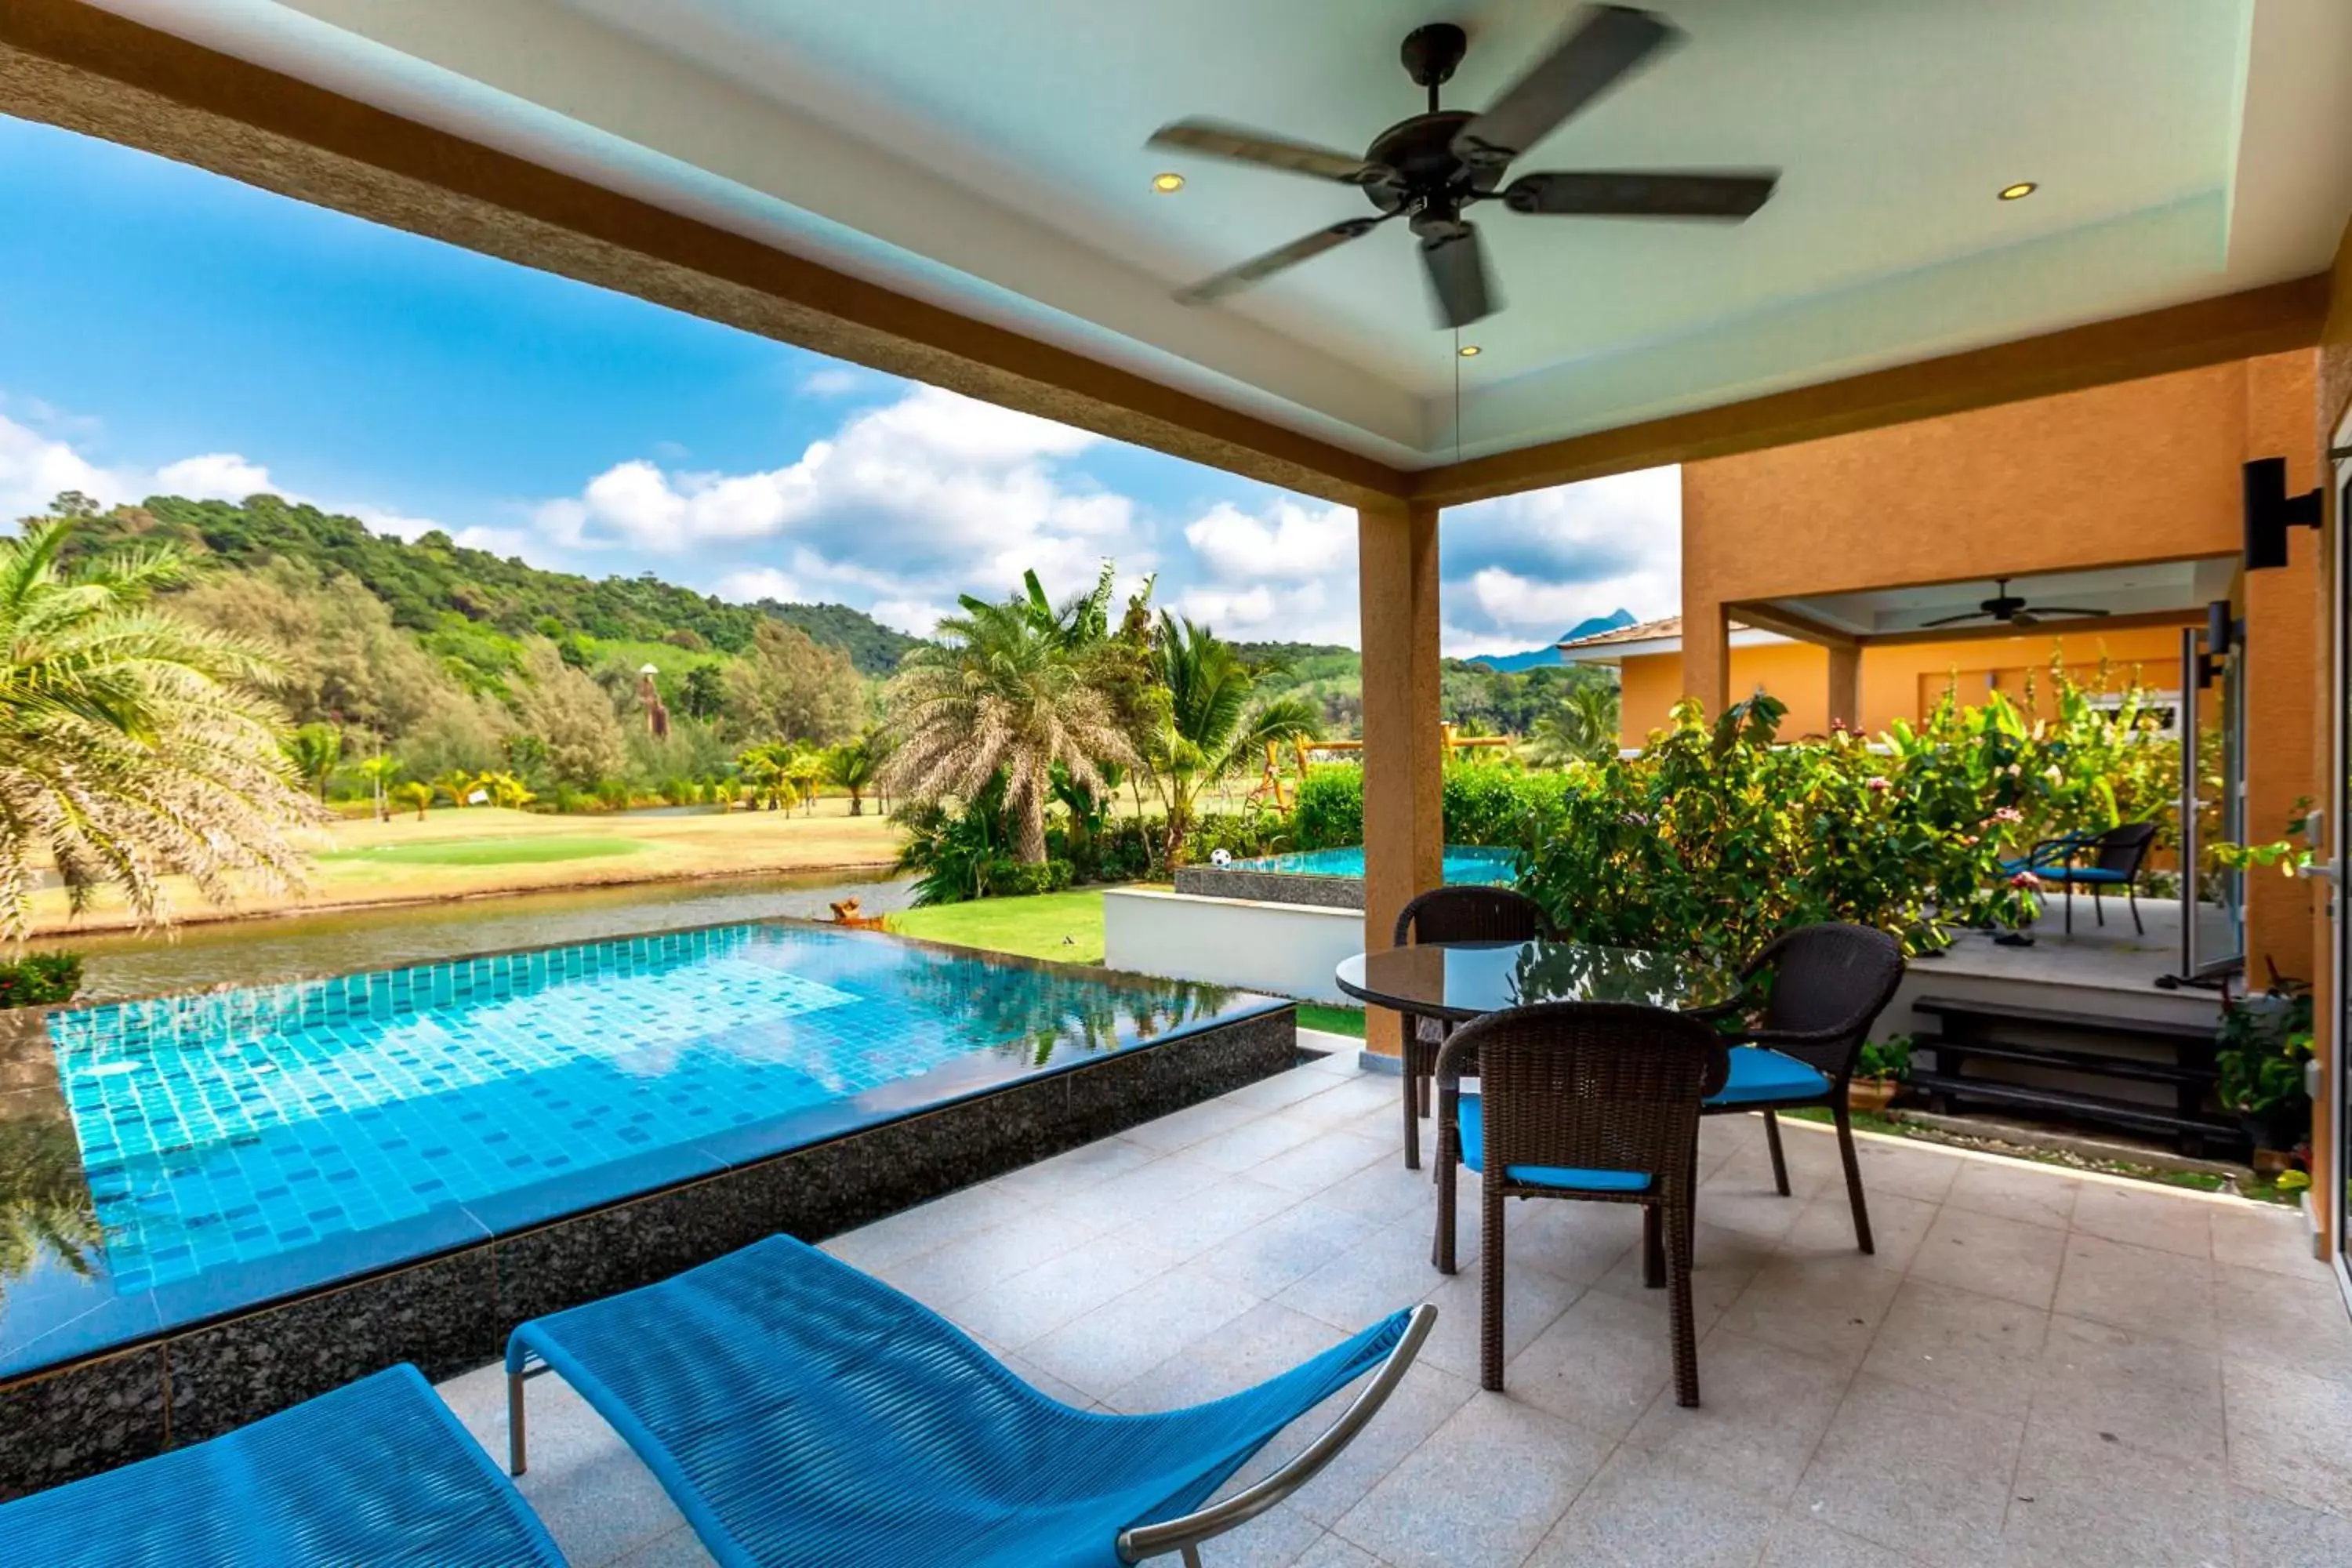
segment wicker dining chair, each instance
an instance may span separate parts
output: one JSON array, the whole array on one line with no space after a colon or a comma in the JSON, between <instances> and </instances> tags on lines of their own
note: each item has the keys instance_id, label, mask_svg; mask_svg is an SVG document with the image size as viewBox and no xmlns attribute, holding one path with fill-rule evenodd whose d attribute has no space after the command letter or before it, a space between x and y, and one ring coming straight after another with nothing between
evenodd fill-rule
<instances>
[{"instance_id":1,"label":"wicker dining chair","mask_svg":"<svg viewBox=\"0 0 2352 1568\"><path fill-rule=\"evenodd\" d=\"M1414 897L1399 914L1392 943L1396 946L1445 942L1523 942L1553 937L1554 926L1541 907L1525 896L1507 889L1479 886L1437 888ZM1433 1077L1438 1051L1453 1026L1442 1019L1406 1013L1402 1017L1402 1089L1406 1168L1420 1169L1420 1118L1429 1113Z\"/></svg>"},{"instance_id":2,"label":"wicker dining chair","mask_svg":"<svg viewBox=\"0 0 2352 1568\"><path fill-rule=\"evenodd\" d=\"M1723 1086L1728 1068L1724 1037L1702 1021L1664 1009L1616 1003L1550 1003L1497 1011L1455 1029L1438 1053L1437 1215L1433 1260L1443 1272L1454 1273L1456 1166L1482 1173L1481 1384L1490 1392L1502 1389L1505 1336L1505 1199L1555 1198L1631 1204L1643 1207L1644 1284L1669 1289L1676 1398L1684 1407L1699 1404L1691 1279L1697 1129L1702 1100ZM1460 1079L1474 1068L1480 1076L1477 1094L1463 1094Z\"/></svg>"},{"instance_id":3,"label":"wicker dining chair","mask_svg":"<svg viewBox=\"0 0 2352 1568\"><path fill-rule=\"evenodd\" d=\"M1903 979L1906 966L1899 942L1881 930L1834 922L1797 929L1774 939L1743 968L1740 997L1701 1016L1742 1018L1729 1058L1727 1081L1705 1104L1706 1114L1761 1111L1778 1193L1791 1194L1776 1111L1819 1105L1832 1111L1860 1252L1875 1252L1847 1107L1847 1089L1860 1049Z\"/></svg>"}]
</instances>

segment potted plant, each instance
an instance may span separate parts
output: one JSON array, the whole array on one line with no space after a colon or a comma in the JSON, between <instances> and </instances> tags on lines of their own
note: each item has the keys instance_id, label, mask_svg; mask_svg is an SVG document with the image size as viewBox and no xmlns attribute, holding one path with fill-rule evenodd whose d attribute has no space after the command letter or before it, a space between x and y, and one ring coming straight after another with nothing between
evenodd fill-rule
<instances>
[{"instance_id":1,"label":"potted plant","mask_svg":"<svg viewBox=\"0 0 2352 1568\"><path fill-rule=\"evenodd\" d=\"M1857 1056L1855 1068L1848 1085L1847 1099L1849 1110L1878 1112L1885 1110L1893 1100L1911 1069L1912 1041L1909 1036L1894 1036L1885 1041L1866 1041Z\"/></svg>"},{"instance_id":2,"label":"potted plant","mask_svg":"<svg viewBox=\"0 0 2352 1568\"><path fill-rule=\"evenodd\" d=\"M2215 1059L2218 1097L2224 1107L2239 1118L2252 1145L2254 1167L2267 1174L2284 1171L2292 1162L2290 1152L2309 1134L2312 1107L2305 1085L2305 1065L2313 1056L2313 1002L2307 987L2288 981L2263 994L2233 1001L2224 1011Z\"/></svg>"}]
</instances>

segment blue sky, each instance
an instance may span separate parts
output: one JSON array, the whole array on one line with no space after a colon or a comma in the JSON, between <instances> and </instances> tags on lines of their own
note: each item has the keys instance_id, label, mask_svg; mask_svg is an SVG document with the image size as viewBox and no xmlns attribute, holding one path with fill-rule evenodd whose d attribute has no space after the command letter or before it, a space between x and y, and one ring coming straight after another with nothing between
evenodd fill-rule
<instances>
[{"instance_id":1,"label":"blue sky","mask_svg":"<svg viewBox=\"0 0 2352 1568\"><path fill-rule=\"evenodd\" d=\"M235 498L269 489L409 536L433 526L499 553L596 575L647 571L712 593L844 601L919 632L960 592L998 593L1034 564L1057 593L1083 586L1108 555L1128 574L1158 574L1160 598L1235 637L1355 642L1352 518L1348 512L1203 468L878 374L641 301L346 217L70 132L0 119L0 519L37 510L65 487L121 501L161 491ZM1678 591L1678 494L1674 472L1663 469L1449 512L1442 544L1448 652L1506 651L1539 644L1589 614L1671 614Z\"/></svg>"}]
</instances>

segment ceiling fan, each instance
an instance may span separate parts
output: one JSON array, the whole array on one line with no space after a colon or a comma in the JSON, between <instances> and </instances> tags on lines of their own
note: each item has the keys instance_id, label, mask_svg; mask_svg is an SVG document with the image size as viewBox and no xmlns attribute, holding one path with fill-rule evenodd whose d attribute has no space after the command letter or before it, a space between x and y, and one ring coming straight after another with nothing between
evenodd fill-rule
<instances>
[{"instance_id":1,"label":"ceiling fan","mask_svg":"<svg viewBox=\"0 0 2352 1568\"><path fill-rule=\"evenodd\" d=\"M1417 28L1402 41L1402 62L1413 81L1428 90L1428 110L1383 130L1360 156L1207 119L1181 119L1155 132L1149 142L1360 187L1379 212L1327 226L1215 275L1177 294L1187 304L1215 300L1362 236L1391 218L1403 216L1417 237L1442 325L1459 329L1500 309L1475 226L1463 215L1473 204L1499 200L1513 212L1538 216L1745 220L1772 195L1778 170L1543 172L1525 174L1501 186L1508 164L1682 34L1659 14L1605 4L1588 6L1574 31L1482 112L1440 109L1439 90L1464 58L1468 37L1459 26L1440 22Z\"/></svg>"},{"instance_id":2,"label":"ceiling fan","mask_svg":"<svg viewBox=\"0 0 2352 1568\"><path fill-rule=\"evenodd\" d=\"M1922 629L1940 627L1981 619L2023 626L2034 626L2046 616L2104 617L2113 613L2105 609L2049 605L2042 605L2038 612L2029 609L2026 598L2007 594L2008 578L1996 578L1996 595L1980 603L1977 610L1923 622Z\"/></svg>"}]
</instances>

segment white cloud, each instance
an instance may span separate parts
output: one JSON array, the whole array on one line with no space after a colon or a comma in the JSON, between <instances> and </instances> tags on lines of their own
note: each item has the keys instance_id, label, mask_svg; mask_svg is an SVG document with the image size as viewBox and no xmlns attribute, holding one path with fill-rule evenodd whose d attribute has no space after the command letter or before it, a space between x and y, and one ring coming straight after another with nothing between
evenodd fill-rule
<instances>
[{"instance_id":1,"label":"white cloud","mask_svg":"<svg viewBox=\"0 0 2352 1568\"><path fill-rule=\"evenodd\" d=\"M1675 613L1680 603L1680 469L1671 467L1622 475L1485 502L1446 514L1440 543L1444 647L1449 655L1510 652L1543 646L1584 619L1625 608L1641 619Z\"/></svg>"},{"instance_id":2,"label":"white cloud","mask_svg":"<svg viewBox=\"0 0 2352 1568\"><path fill-rule=\"evenodd\" d=\"M273 480L267 468L235 453L213 453L180 459L156 470L151 493L176 495L190 499L241 501L250 495L267 493L297 499Z\"/></svg>"},{"instance_id":3,"label":"white cloud","mask_svg":"<svg viewBox=\"0 0 2352 1568\"><path fill-rule=\"evenodd\" d=\"M1356 519L1350 508L1313 507L1280 499L1262 517L1245 513L1223 502L1185 528L1185 537L1214 575L1224 580L1256 576L1297 580L1320 579L1353 569L1356 546Z\"/></svg>"},{"instance_id":4,"label":"white cloud","mask_svg":"<svg viewBox=\"0 0 2352 1568\"><path fill-rule=\"evenodd\" d=\"M816 397L838 397L847 395L858 390L871 379L869 374L850 366L830 366L814 371L800 382L799 390L803 395Z\"/></svg>"},{"instance_id":5,"label":"white cloud","mask_svg":"<svg viewBox=\"0 0 2352 1568\"><path fill-rule=\"evenodd\" d=\"M44 514L56 496L67 490L78 490L109 506L132 498L136 479L90 463L67 443L45 436L0 415L0 521Z\"/></svg>"},{"instance_id":6,"label":"white cloud","mask_svg":"<svg viewBox=\"0 0 2352 1568\"><path fill-rule=\"evenodd\" d=\"M733 601L748 602L769 598L786 603L800 602L804 596L797 581L772 568L749 568L730 573L719 581L714 591L723 598Z\"/></svg>"},{"instance_id":7,"label":"white cloud","mask_svg":"<svg viewBox=\"0 0 2352 1568\"><path fill-rule=\"evenodd\" d=\"M939 622L954 612L946 605L918 601L886 599L874 601L868 607L868 613L884 625L910 636L931 637Z\"/></svg>"}]
</instances>

